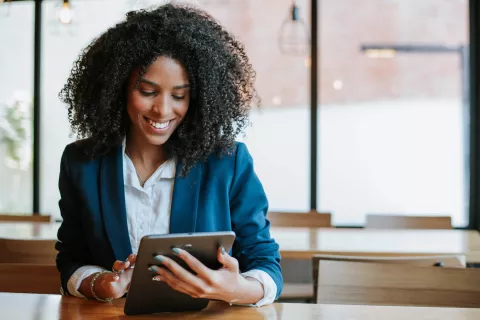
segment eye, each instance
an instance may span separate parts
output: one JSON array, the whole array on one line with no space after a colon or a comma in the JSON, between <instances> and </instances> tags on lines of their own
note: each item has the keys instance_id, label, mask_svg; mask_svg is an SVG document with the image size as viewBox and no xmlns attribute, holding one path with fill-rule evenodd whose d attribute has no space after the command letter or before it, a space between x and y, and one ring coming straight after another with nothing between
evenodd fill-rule
<instances>
[{"instance_id":1,"label":"eye","mask_svg":"<svg viewBox=\"0 0 480 320\"><path fill-rule=\"evenodd\" d=\"M186 97L182 96L177 96L173 95L172 97L176 100L182 100Z\"/></svg>"},{"instance_id":2,"label":"eye","mask_svg":"<svg viewBox=\"0 0 480 320\"><path fill-rule=\"evenodd\" d=\"M142 94L140 95L147 96L152 96L156 94L156 92L154 91L148 91L140 90L138 91Z\"/></svg>"}]
</instances>

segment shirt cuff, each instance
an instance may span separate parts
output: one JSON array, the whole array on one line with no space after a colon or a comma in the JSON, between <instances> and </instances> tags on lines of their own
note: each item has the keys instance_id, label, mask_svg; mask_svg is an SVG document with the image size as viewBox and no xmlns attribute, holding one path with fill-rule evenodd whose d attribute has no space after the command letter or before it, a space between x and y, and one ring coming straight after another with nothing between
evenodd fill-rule
<instances>
[{"instance_id":1,"label":"shirt cuff","mask_svg":"<svg viewBox=\"0 0 480 320\"><path fill-rule=\"evenodd\" d=\"M254 304L250 304L247 306L252 306L259 307L264 305L273 303L276 297L277 287L271 276L263 270L254 269L240 274L244 277L249 277L255 279L260 282L263 286L264 294L263 298L258 301Z\"/></svg>"},{"instance_id":2,"label":"shirt cuff","mask_svg":"<svg viewBox=\"0 0 480 320\"><path fill-rule=\"evenodd\" d=\"M85 296L81 294L78 290L83 280L89 276L97 272L100 272L106 269L103 268L98 266L87 265L79 268L74 272L70 278L67 283L67 288L70 294L77 297L82 298L86 298Z\"/></svg>"}]
</instances>

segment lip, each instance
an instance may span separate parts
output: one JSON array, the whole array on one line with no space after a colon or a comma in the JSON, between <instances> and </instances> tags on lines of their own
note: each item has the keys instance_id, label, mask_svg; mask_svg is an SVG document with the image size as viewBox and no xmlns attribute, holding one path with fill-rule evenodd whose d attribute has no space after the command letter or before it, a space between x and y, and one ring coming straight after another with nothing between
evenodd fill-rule
<instances>
[{"instance_id":1,"label":"lip","mask_svg":"<svg viewBox=\"0 0 480 320\"><path fill-rule=\"evenodd\" d=\"M144 118L146 124L150 131L156 134L162 134L168 131L171 127L174 120L175 119L167 120L169 122L168 126L164 128L156 128L151 125L150 124L148 121L149 118L148 118L144 116L143 118ZM165 121L160 121L163 122L167 122ZM153 121L155 120L150 119ZM156 120L155 122L157 122Z\"/></svg>"}]
</instances>

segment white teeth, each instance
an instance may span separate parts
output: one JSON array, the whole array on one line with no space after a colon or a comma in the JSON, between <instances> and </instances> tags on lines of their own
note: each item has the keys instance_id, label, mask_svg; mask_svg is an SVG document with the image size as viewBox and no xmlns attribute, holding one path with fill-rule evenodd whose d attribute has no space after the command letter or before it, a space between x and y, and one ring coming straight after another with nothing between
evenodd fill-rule
<instances>
[{"instance_id":1,"label":"white teeth","mask_svg":"<svg viewBox=\"0 0 480 320\"><path fill-rule=\"evenodd\" d=\"M170 121L165 122L161 123L159 123L155 122L150 119L147 118L148 121L150 125L158 129L163 129L167 128L170 122Z\"/></svg>"}]
</instances>

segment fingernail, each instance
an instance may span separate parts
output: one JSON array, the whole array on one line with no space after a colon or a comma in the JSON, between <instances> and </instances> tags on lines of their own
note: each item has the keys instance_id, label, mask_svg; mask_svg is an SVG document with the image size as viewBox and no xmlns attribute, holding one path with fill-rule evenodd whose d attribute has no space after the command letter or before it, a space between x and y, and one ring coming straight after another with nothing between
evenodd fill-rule
<instances>
[{"instance_id":1,"label":"fingernail","mask_svg":"<svg viewBox=\"0 0 480 320\"><path fill-rule=\"evenodd\" d=\"M164 259L165 258L161 255L158 255L153 258L159 263L162 263Z\"/></svg>"},{"instance_id":2,"label":"fingernail","mask_svg":"<svg viewBox=\"0 0 480 320\"><path fill-rule=\"evenodd\" d=\"M159 270L160 269L156 266L150 266L148 270L154 273L157 273Z\"/></svg>"},{"instance_id":3,"label":"fingernail","mask_svg":"<svg viewBox=\"0 0 480 320\"><path fill-rule=\"evenodd\" d=\"M114 280L117 281L119 280L119 276L114 276Z\"/></svg>"},{"instance_id":4,"label":"fingernail","mask_svg":"<svg viewBox=\"0 0 480 320\"><path fill-rule=\"evenodd\" d=\"M172 248L172 252L177 255L179 255L181 251L180 250L179 248Z\"/></svg>"},{"instance_id":5,"label":"fingernail","mask_svg":"<svg viewBox=\"0 0 480 320\"><path fill-rule=\"evenodd\" d=\"M226 251L225 250L223 246L222 245L221 250L222 255L224 255Z\"/></svg>"},{"instance_id":6,"label":"fingernail","mask_svg":"<svg viewBox=\"0 0 480 320\"><path fill-rule=\"evenodd\" d=\"M161 281L161 278L157 276L155 277L153 277L152 280L155 281Z\"/></svg>"}]
</instances>

